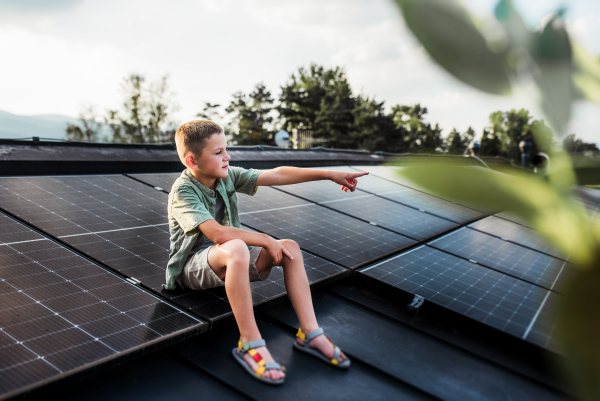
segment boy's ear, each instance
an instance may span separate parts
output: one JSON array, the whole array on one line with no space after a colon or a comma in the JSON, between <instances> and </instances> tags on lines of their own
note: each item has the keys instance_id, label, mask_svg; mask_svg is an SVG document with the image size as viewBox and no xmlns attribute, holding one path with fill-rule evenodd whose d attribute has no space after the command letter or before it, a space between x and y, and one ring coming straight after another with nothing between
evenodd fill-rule
<instances>
[{"instance_id":1,"label":"boy's ear","mask_svg":"<svg viewBox=\"0 0 600 401\"><path fill-rule=\"evenodd\" d=\"M188 152L185 157L184 159L186 167L187 167L194 170L199 168L195 155L191 152Z\"/></svg>"}]
</instances>

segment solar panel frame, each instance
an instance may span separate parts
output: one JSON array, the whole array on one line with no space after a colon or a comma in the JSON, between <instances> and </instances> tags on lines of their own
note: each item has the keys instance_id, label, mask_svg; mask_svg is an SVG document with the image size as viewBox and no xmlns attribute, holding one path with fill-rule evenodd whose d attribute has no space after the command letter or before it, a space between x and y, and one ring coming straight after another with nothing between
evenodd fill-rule
<instances>
[{"instance_id":1,"label":"solar panel frame","mask_svg":"<svg viewBox=\"0 0 600 401\"><path fill-rule=\"evenodd\" d=\"M548 323L555 324L557 307L546 302L550 296L554 301L562 296L553 292L477 264L472 263L429 246L423 245L369 267L359 270L356 274L365 276L408 293L423 296L425 300L466 316L514 336L556 352L555 339L552 332L544 331L545 327L539 320L540 310L544 310Z\"/></svg>"},{"instance_id":2,"label":"solar panel frame","mask_svg":"<svg viewBox=\"0 0 600 401\"><path fill-rule=\"evenodd\" d=\"M146 348L167 345L207 330L209 325L200 319L192 317L98 265L70 251L54 240L33 230L1 212L0 226L13 234L24 233L28 239L21 236L14 242L2 240L0 250L4 256L19 254L20 258L0 257L0 311L0 397L10 397L54 381L66 379L86 370L119 362ZM99 296L96 290L125 285L113 300ZM134 295L139 301L126 310L114 307L113 302ZM105 308L103 314L88 312L101 306ZM137 308L145 308L147 313L142 315ZM157 309L162 313L155 315Z\"/></svg>"}]
</instances>

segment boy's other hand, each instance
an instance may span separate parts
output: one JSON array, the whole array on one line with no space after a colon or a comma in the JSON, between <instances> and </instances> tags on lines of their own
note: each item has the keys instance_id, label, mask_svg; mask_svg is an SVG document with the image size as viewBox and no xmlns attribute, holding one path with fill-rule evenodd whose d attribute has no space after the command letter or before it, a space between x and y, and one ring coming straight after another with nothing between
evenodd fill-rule
<instances>
[{"instance_id":1,"label":"boy's other hand","mask_svg":"<svg viewBox=\"0 0 600 401\"><path fill-rule=\"evenodd\" d=\"M270 237L270 240L268 244L265 248L273 260L273 266L280 266L283 260L283 256L287 256L291 260L293 260L293 256L280 242Z\"/></svg>"},{"instance_id":2,"label":"boy's other hand","mask_svg":"<svg viewBox=\"0 0 600 401\"><path fill-rule=\"evenodd\" d=\"M355 191L357 184L357 178L369 174L369 172L359 172L355 173L345 172L333 172L331 180L341 185L341 190L347 192L349 189L352 193Z\"/></svg>"}]
</instances>

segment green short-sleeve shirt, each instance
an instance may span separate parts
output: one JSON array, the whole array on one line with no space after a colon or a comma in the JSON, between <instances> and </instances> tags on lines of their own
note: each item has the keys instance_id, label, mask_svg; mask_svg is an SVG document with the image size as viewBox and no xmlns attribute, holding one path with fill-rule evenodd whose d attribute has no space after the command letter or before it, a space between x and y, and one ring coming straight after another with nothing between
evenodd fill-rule
<instances>
[{"instance_id":1,"label":"green short-sleeve shirt","mask_svg":"<svg viewBox=\"0 0 600 401\"><path fill-rule=\"evenodd\" d=\"M168 197L168 216L170 235L170 251L169 260L166 270L166 284L162 287L168 290L175 289L175 284L184 267L186 260L208 239L199 228L200 224L211 219L215 219L215 191L219 193L224 201L225 211L223 225L240 228L236 192L254 195L258 188L256 184L260 171L256 170L230 166L227 179L216 179L215 190L211 190L198 182L186 168L174 183Z\"/></svg>"}]
</instances>

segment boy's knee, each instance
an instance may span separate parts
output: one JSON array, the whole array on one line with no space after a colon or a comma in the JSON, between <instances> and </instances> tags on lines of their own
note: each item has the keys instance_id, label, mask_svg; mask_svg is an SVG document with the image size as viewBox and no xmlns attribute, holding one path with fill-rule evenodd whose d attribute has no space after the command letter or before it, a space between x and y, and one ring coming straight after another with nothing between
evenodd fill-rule
<instances>
[{"instance_id":1,"label":"boy's knee","mask_svg":"<svg viewBox=\"0 0 600 401\"><path fill-rule=\"evenodd\" d=\"M228 259L230 262L233 261L245 262L247 265L249 262L250 254L247 246L245 242L239 239L234 239L224 243L227 245L228 255Z\"/></svg>"},{"instance_id":2,"label":"boy's knee","mask_svg":"<svg viewBox=\"0 0 600 401\"><path fill-rule=\"evenodd\" d=\"M290 252L294 255L301 253L299 245L293 240L285 239L280 241L283 246Z\"/></svg>"}]
</instances>

